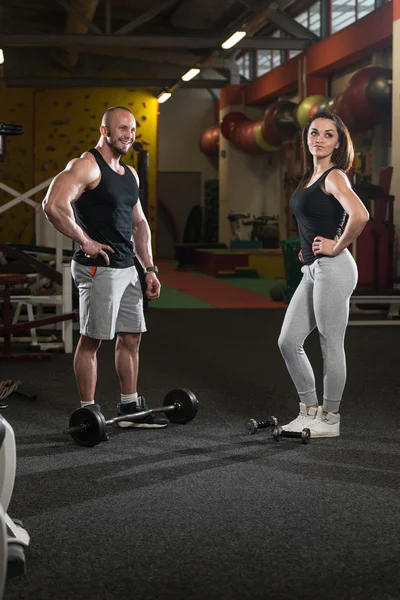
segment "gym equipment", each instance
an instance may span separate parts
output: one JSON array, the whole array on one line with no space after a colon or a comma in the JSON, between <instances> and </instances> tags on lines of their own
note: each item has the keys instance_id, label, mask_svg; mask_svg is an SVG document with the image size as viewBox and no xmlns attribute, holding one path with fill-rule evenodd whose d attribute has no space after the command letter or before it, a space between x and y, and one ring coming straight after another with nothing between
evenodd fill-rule
<instances>
[{"instance_id":1,"label":"gym equipment","mask_svg":"<svg viewBox=\"0 0 400 600\"><path fill-rule=\"evenodd\" d=\"M379 72L377 72L372 75L368 83L365 91L366 99L372 106L380 111L391 111L392 103L392 85L393 75L391 69L383 69Z\"/></svg>"},{"instance_id":2,"label":"gym equipment","mask_svg":"<svg viewBox=\"0 0 400 600\"><path fill-rule=\"evenodd\" d=\"M391 107L391 97L388 102L384 97L391 96L391 84L389 84L391 71L377 66L369 66L358 71L351 77L343 93L343 97L353 117L355 129L359 131L370 129L390 115L389 104ZM381 86L384 90L383 94L379 92ZM375 82L378 77L378 83ZM387 84L383 83L387 80Z\"/></svg>"},{"instance_id":3,"label":"gym equipment","mask_svg":"<svg viewBox=\"0 0 400 600\"><path fill-rule=\"evenodd\" d=\"M309 428L305 428L299 432L291 431L287 431L279 426L274 429L273 433L273 437L276 442L279 442L281 437L288 438L294 438L301 439L301 444L308 444L311 437L311 433Z\"/></svg>"},{"instance_id":4,"label":"gym equipment","mask_svg":"<svg viewBox=\"0 0 400 600\"><path fill-rule=\"evenodd\" d=\"M302 265L298 257L301 247L299 238L292 238L285 240L281 240L280 244L284 258L285 274L286 284L278 283L270 289L271 297L275 300L283 300L288 303L289 303L300 282L303 275L301 271Z\"/></svg>"},{"instance_id":5,"label":"gym equipment","mask_svg":"<svg viewBox=\"0 0 400 600\"><path fill-rule=\"evenodd\" d=\"M240 226L241 219L243 225L243 219L250 218L250 213L245 214L243 213L233 213L233 211L230 211L227 218L230 223L231 231L231 239L237 240L241 239L239 234Z\"/></svg>"},{"instance_id":6,"label":"gym equipment","mask_svg":"<svg viewBox=\"0 0 400 600\"><path fill-rule=\"evenodd\" d=\"M209 179L204 181L204 209L203 238L205 243L218 243L219 235L219 179Z\"/></svg>"},{"instance_id":7,"label":"gym equipment","mask_svg":"<svg viewBox=\"0 0 400 600\"><path fill-rule=\"evenodd\" d=\"M242 123L248 120L248 119L242 112L232 111L224 116L221 122L220 127L221 133L226 140L230 141L232 138L232 134L235 128Z\"/></svg>"},{"instance_id":8,"label":"gym equipment","mask_svg":"<svg viewBox=\"0 0 400 600\"><path fill-rule=\"evenodd\" d=\"M262 123L258 121L254 121L246 117L245 120L233 129L231 133L231 142L237 149L250 154L263 154L266 150L259 145L256 133Z\"/></svg>"},{"instance_id":9,"label":"gym equipment","mask_svg":"<svg viewBox=\"0 0 400 600\"><path fill-rule=\"evenodd\" d=\"M367 289L372 290L390 290L392 287L394 272L395 238L394 213L394 196L384 192L383 186L368 184L360 184L352 186L366 206L370 206L371 218L358 238L352 245L352 252L357 264L359 274L357 290Z\"/></svg>"},{"instance_id":10,"label":"gym equipment","mask_svg":"<svg viewBox=\"0 0 400 600\"><path fill-rule=\"evenodd\" d=\"M4 579L25 574L26 570L25 548L29 545L30 537L27 531L22 527L22 521L11 519L7 512L14 488L16 469L16 450L15 437L13 429L6 419L0 414L0 599L1 595L2 586L4 586Z\"/></svg>"},{"instance_id":11,"label":"gym equipment","mask_svg":"<svg viewBox=\"0 0 400 600\"><path fill-rule=\"evenodd\" d=\"M243 114L238 112L227 113L223 119L220 127L223 137L232 142L232 145L241 151L252 154L262 154L265 152L273 152L279 150L279 146L272 145L267 139L266 128L263 120L258 121L254 121ZM275 114L271 116L274 119Z\"/></svg>"},{"instance_id":12,"label":"gym equipment","mask_svg":"<svg viewBox=\"0 0 400 600\"><path fill-rule=\"evenodd\" d=\"M331 97L326 97L319 106L317 112L317 113L324 112L329 112L328 105L330 106L332 99Z\"/></svg>"},{"instance_id":13,"label":"gym equipment","mask_svg":"<svg viewBox=\"0 0 400 600\"><path fill-rule=\"evenodd\" d=\"M199 141L200 151L205 154L211 156L217 156L219 151L219 137L220 129L218 125L214 125L206 129L201 136Z\"/></svg>"},{"instance_id":14,"label":"gym equipment","mask_svg":"<svg viewBox=\"0 0 400 600\"><path fill-rule=\"evenodd\" d=\"M271 216L266 215L262 215L246 221L244 219L241 223L245 226L252 226L250 237L251 241L260 241L263 248L279 248L279 216L275 215Z\"/></svg>"},{"instance_id":15,"label":"gym equipment","mask_svg":"<svg viewBox=\"0 0 400 600\"><path fill-rule=\"evenodd\" d=\"M265 132L263 136L266 142L271 145L279 147L283 141L285 139L294 137L297 132L297 127L295 119L295 112L298 105L292 101L286 100L277 100L270 105L266 110L264 114L264 122Z\"/></svg>"},{"instance_id":16,"label":"gym equipment","mask_svg":"<svg viewBox=\"0 0 400 600\"><path fill-rule=\"evenodd\" d=\"M152 414L164 412L171 423L178 424L185 424L192 420L196 415L198 410L198 401L194 393L187 389L176 389L167 393L163 402L163 407L145 410L130 414L119 416L106 421L103 415L95 408L90 406L76 409L72 414L69 421L69 427L64 433L70 434L74 441L83 446L92 447L109 439L106 430L107 427L121 421L130 421L134 422Z\"/></svg>"},{"instance_id":17,"label":"gym equipment","mask_svg":"<svg viewBox=\"0 0 400 600\"><path fill-rule=\"evenodd\" d=\"M339 93L334 100L334 104L331 110L340 117L347 127L352 133L357 133L359 125L357 122L357 119L348 101L348 97L343 93Z\"/></svg>"},{"instance_id":18,"label":"gym equipment","mask_svg":"<svg viewBox=\"0 0 400 600\"><path fill-rule=\"evenodd\" d=\"M77 311L42 318L16 324L12 324L11 307L11 287L15 285L26 283L27 279L27 275L9 274L0 274L0 282L4 287L0 295L3 299L3 327L0 327L0 338L4 339L2 354L0 352L0 360L8 360L15 361L20 360L24 361L35 360L51 360L51 356L45 353L29 354L11 354L11 343L12 335L24 331L50 324L61 322L78 320L78 315Z\"/></svg>"},{"instance_id":19,"label":"gym equipment","mask_svg":"<svg viewBox=\"0 0 400 600\"><path fill-rule=\"evenodd\" d=\"M325 97L321 95L314 94L307 97L299 103L295 110L295 120L297 125L302 129L306 124L311 115L310 114L311 109L317 105L319 106L325 99Z\"/></svg>"},{"instance_id":20,"label":"gym equipment","mask_svg":"<svg viewBox=\"0 0 400 600\"><path fill-rule=\"evenodd\" d=\"M24 130L22 125L12 124L7 124L3 122L0 122L0 135L6 136L19 135L23 134Z\"/></svg>"},{"instance_id":21,"label":"gym equipment","mask_svg":"<svg viewBox=\"0 0 400 600\"><path fill-rule=\"evenodd\" d=\"M254 435L260 429L272 427L278 427L278 420L275 416L270 416L264 421L257 421L254 419L250 419L245 422L245 428L246 432L250 435Z\"/></svg>"}]
</instances>

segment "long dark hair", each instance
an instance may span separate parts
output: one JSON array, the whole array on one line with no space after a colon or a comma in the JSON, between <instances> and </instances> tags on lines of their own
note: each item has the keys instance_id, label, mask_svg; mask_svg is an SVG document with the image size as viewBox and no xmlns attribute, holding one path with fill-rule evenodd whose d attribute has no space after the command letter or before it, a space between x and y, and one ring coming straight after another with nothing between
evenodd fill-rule
<instances>
[{"instance_id":1,"label":"long dark hair","mask_svg":"<svg viewBox=\"0 0 400 600\"><path fill-rule=\"evenodd\" d=\"M303 129L302 134L302 148L303 160L306 167L305 172L300 181L298 188L305 187L313 175L314 169L314 164L313 157L308 147L307 140L310 127L315 119L329 119L334 123L338 132L338 137L339 147L333 151L331 161L346 173L350 170L354 159L354 150L352 141L348 129L339 116L333 113L325 112L320 112L311 117Z\"/></svg>"}]
</instances>

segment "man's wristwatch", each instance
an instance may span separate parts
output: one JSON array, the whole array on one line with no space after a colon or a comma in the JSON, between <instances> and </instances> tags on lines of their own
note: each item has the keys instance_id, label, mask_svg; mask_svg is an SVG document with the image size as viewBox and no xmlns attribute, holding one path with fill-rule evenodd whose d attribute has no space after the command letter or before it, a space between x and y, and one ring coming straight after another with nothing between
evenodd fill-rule
<instances>
[{"instance_id":1,"label":"man's wristwatch","mask_svg":"<svg viewBox=\"0 0 400 600\"><path fill-rule=\"evenodd\" d=\"M144 271L145 276L146 274L152 272L156 274L158 274L158 267L153 265L153 266L146 267L145 266Z\"/></svg>"}]
</instances>

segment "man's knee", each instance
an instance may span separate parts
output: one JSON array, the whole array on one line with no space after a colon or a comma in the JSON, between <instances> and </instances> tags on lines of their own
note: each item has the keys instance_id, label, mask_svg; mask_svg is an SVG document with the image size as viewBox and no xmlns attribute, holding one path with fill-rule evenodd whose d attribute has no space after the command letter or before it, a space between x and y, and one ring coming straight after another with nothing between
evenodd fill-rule
<instances>
[{"instance_id":1,"label":"man's knee","mask_svg":"<svg viewBox=\"0 0 400 600\"><path fill-rule=\"evenodd\" d=\"M117 333L117 344L127 349L131 353L138 352L141 340L141 333Z\"/></svg>"},{"instance_id":2,"label":"man's knee","mask_svg":"<svg viewBox=\"0 0 400 600\"><path fill-rule=\"evenodd\" d=\"M82 334L80 338L79 347L79 349L85 352L87 352L95 354L98 350L99 349L101 344L101 340L99 339L92 338L88 336Z\"/></svg>"}]
</instances>

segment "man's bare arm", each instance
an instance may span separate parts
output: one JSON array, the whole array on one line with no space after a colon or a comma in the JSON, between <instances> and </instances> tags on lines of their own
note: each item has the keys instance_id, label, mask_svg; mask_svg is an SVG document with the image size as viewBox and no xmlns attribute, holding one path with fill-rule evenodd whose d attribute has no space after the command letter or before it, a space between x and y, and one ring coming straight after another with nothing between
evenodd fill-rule
<instances>
[{"instance_id":1,"label":"man's bare arm","mask_svg":"<svg viewBox=\"0 0 400 600\"><path fill-rule=\"evenodd\" d=\"M153 265L153 259L151 241L151 231L141 205L140 201L138 201L133 210L133 228L132 232L136 255L140 263L144 268Z\"/></svg>"},{"instance_id":2,"label":"man's bare arm","mask_svg":"<svg viewBox=\"0 0 400 600\"><path fill-rule=\"evenodd\" d=\"M104 250L114 252L110 246L96 242L89 237L76 222L72 206L86 189L99 178L99 168L91 159L79 158L72 161L67 165L66 169L54 178L42 203L43 209L47 218L56 229L80 245L87 256L93 258L100 254L104 257L106 263L109 264L109 257Z\"/></svg>"},{"instance_id":3,"label":"man's bare arm","mask_svg":"<svg viewBox=\"0 0 400 600\"><path fill-rule=\"evenodd\" d=\"M88 241L88 237L76 223L72 207L72 203L76 201L92 181L95 174L95 170L92 164L88 159L75 159L68 164L65 170L56 176L53 180L43 201L42 205L46 216L52 225L62 233L76 242L81 245Z\"/></svg>"}]
</instances>

